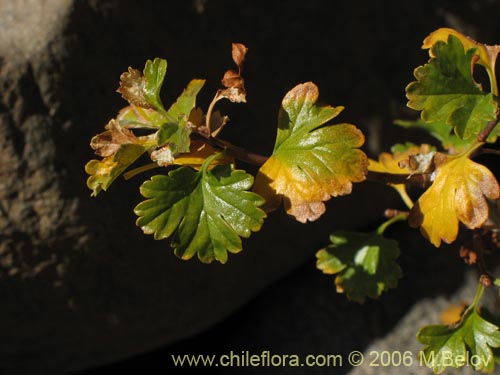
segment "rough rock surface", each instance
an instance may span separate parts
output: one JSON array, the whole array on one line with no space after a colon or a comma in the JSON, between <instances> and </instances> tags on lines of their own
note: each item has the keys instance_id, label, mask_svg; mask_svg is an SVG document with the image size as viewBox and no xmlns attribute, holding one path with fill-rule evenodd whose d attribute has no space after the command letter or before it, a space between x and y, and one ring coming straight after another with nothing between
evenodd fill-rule
<instances>
[{"instance_id":1,"label":"rough rock surface","mask_svg":"<svg viewBox=\"0 0 500 375\"><path fill-rule=\"evenodd\" d=\"M357 123L368 135L367 151L374 152L395 142L397 131L383 132L383 139L375 135L395 117L404 116L403 86L411 79L411 70L426 58L417 49L426 33L440 26L452 26L488 42L499 41L498 22L493 22L499 8L496 2L470 2L463 8L451 2L377 4L367 1L334 2L315 0L296 3L195 0L178 2L97 0L0 0L0 330L0 373L69 371L123 358L197 333L225 317L271 283L301 264L319 247L323 245L330 229L372 226L394 195L372 201L386 190L382 187L355 188L356 197L342 198L329 203L329 213L318 222L304 226L279 213L268 219L263 231L244 242L244 252L231 258L228 265L203 265L195 261L181 262L172 255L167 243L143 236L134 224L133 206L138 202L139 177L127 183L117 181L109 191L92 200L85 185L84 165L92 156L87 142L125 104L114 91L119 76L129 65L140 68L146 59L157 56L169 58L165 95L172 100L193 76L209 79L199 102L205 106L219 85L220 76L230 65L229 50L231 41L245 42L250 48L245 71L249 103L245 106L223 106L233 119L225 135L235 143L264 153L272 149L277 111L282 95L296 83L311 80L319 84L322 101L348 107L341 120Z\"/></svg>"}]
</instances>

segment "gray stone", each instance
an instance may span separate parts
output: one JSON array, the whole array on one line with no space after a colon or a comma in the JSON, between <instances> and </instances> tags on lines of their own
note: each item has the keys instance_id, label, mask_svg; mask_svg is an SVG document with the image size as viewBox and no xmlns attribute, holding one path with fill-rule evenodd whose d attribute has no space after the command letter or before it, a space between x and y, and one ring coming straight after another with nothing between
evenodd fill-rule
<instances>
[{"instance_id":1,"label":"gray stone","mask_svg":"<svg viewBox=\"0 0 500 375\"><path fill-rule=\"evenodd\" d=\"M382 368L384 374L389 375L395 374L400 375L430 375L434 373L425 363L425 358L420 357L419 353L423 347L416 339L416 334L424 325L441 324L440 313L454 304L458 305L466 301L472 301L477 285L477 274L469 273L463 285L456 292L449 296L441 295L437 297L423 299L414 304L408 312L387 335L372 342L363 352L365 360L363 364L348 373L348 375L361 375L380 374ZM458 369L449 369L448 372L464 375L470 375L477 373L470 364ZM405 365L403 361L399 363L399 356L403 357L407 353L411 353ZM490 309L492 306L491 301L495 301L495 296L489 295ZM396 359L393 363L388 355ZM485 298L484 303L489 299ZM390 354L382 354L385 352Z\"/></svg>"}]
</instances>

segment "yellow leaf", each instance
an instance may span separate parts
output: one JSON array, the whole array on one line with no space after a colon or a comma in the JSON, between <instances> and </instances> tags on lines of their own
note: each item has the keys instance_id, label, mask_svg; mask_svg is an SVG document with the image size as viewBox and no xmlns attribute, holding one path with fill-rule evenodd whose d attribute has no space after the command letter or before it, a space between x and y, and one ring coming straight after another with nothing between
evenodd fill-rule
<instances>
[{"instance_id":1,"label":"yellow leaf","mask_svg":"<svg viewBox=\"0 0 500 375\"><path fill-rule=\"evenodd\" d=\"M489 209L486 198L491 199L497 199L500 194L499 184L489 169L482 165L474 162L464 155L458 157L446 156L438 153L435 159L436 166L434 182L428 190L423 194L410 212L409 224L414 227L420 227L421 231L436 247L440 247L441 241L452 243L458 235L459 221L471 229L481 227L488 218Z\"/></svg>"},{"instance_id":2,"label":"yellow leaf","mask_svg":"<svg viewBox=\"0 0 500 375\"><path fill-rule=\"evenodd\" d=\"M422 144L420 147L414 146L409 147L403 151L394 152L393 154L383 152L379 156L379 160L377 161L370 159L369 162L369 171L388 173L395 174L407 174L412 171L409 171L402 166L401 163L409 160L412 156L421 154L423 155L427 154L431 151L431 147L426 144Z\"/></svg>"},{"instance_id":3,"label":"yellow leaf","mask_svg":"<svg viewBox=\"0 0 500 375\"><path fill-rule=\"evenodd\" d=\"M283 100L278 120L278 132L273 153L260 169L253 190L266 199L265 209L270 210L275 209L283 200L287 212L301 222L313 221L319 218L325 210L323 202L334 196L346 195L351 192L353 182L364 181L368 164L366 155L358 148L364 143L364 135L352 124L323 125L340 113L343 108L317 104L319 89L311 82L298 85L286 94Z\"/></svg>"},{"instance_id":4,"label":"yellow leaf","mask_svg":"<svg viewBox=\"0 0 500 375\"><path fill-rule=\"evenodd\" d=\"M397 174L407 174L412 171L407 170L403 165L411 164L409 161L416 155L428 155L431 151L431 147L427 144L423 144L419 147L416 145L409 147L403 151L397 151L392 154L383 152L379 156L379 160L377 161L369 159L368 171ZM407 195L405 184L387 184L394 188L400 195L403 200L410 209L413 205L411 198Z\"/></svg>"},{"instance_id":5,"label":"yellow leaf","mask_svg":"<svg viewBox=\"0 0 500 375\"><path fill-rule=\"evenodd\" d=\"M205 160L211 156L215 154L221 152L213 147L200 141L191 141L190 150L192 150L188 153L183 153L178 156L174 158L173 164L180 165L189 166L198 170L200 170ZM221 158L215 158L212 162L208 168L210 169L218 165L230 164L234 163L234 159L228 156L225 156Z\"/></svg>"},{"instance_id":6,"label":"yellow leaf","mask_svg":"<svg viewBox=\"0 0 500 375\"><path fill-rule=\"evenodd\" d=\"M264 191L257 189L257 191L266 198L266 204L264 208L268 210L274 209L280 204L282 195L287 213L293 216L299 221L305 223L307 220L312 221L317 220L325 211L325 207L322 202L328 200L332 196L336 196L348 194L351 192L352 185L349 179L341 176L337 178L322 177L318 175L312 176L297 166L288 164L275 157L270 157L260 170L256 182L257 187L264 185L264 180L273 181L270 185L272 189L271 194L266 194Z\"/></svg>"},{"instance_id":7,"label":"yellow leaf","mask_svg":"<svg viewBox=\"0 0 500 375\"><path fill-rule=\"evenodd\" d=\"M458 304L453 304L449 306L444 310L440 314L440 319L442 323L449 326L455 324L460 321L464 312L468 305L468 304L462 301Z\"/></svg>"}]
</instances>

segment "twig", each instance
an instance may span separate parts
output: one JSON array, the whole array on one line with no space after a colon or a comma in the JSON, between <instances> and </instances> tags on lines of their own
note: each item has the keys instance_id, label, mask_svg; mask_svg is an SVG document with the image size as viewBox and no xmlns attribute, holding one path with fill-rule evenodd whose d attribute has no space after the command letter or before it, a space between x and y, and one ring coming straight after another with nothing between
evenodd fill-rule
<instances>
[{"instance_id":1,"label":"twig","mask_svg":"<svg viewBox=\"0 0 500 375\"><path fill-rule=\"evenodd\" d=\"M201 133L193 132L193 135L198 139L212 146L225 150L230 155L244 162L254 165L261 166L267 161L269 157L249 151L223 140L205 135ZM412 175L404 174L395 174L369 171L366 176L367 180L387 184L405 184L425 188L432 184L431 173L416 174Z\"/></svg>"},{"instance_id":2,"label":"twig","mask_svg":"<svg viewBox=\"0 0 500 375\"><path fill-rule=\"evenodd\" d=\"M269 157L262 155L248 151L240 147L232 145L232 144L223 140L215 138L198 133L193 133L197 138L210 145L224 150L231 156L249 164L260 166L266 162Z\"/></svg>"},{"instance_id":3,"label":"twig","mask_svg":"<svg viewBox=\"0 0 500 375\"><path fill-rule=\"evenodd\" d=\"M488 137L494 129L500 120L500 111L498 111L495 118L487 123L486 127L483 130L477 137L477 141L481 143L485 143Z\"/></svg>"},{"instance_id":4,"label":"twig","mask_svg":"<svg viewBox=\"0 0 500 375\"><path fill-rule=\"evenodd\" d=\"M425 188L432 184L431 173L416 174L412 175L402 174L395 174L369 171L367 175L367 180L370 181L388 184L405 184Z\"/></svg>"},{"instance_id":5,"label":"twig","mask_svg":"<svg viewBox=\"0 0 500 375\"><path fill-rule=\"evenodd\" d=\"M493 149L489 148L482 148L478 150L478 154L489 154L500 155L500 150Z\"/></svg>"}]
</instances>

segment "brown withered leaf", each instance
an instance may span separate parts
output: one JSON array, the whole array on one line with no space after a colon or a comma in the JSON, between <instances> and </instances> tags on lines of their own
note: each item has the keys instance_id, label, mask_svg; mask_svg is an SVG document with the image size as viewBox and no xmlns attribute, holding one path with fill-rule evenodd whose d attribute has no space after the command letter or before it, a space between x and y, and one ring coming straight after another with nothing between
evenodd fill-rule
<instances>
[{"instance_id":1,"label":"brown withered leaf","mask_svg":"<svg viewBox=\"0 0 500 375\"><path fill-rule=\"evenodd\" d=\"M118 122L113 118L105 127L106 131L97 135L92 138L90 146L94 149L96 154L103 157L107 157L112 155L116 153L122 144L135 143L131 140L135 137L131 131L127 129L120 126Z\"/></svg>"},{"instance_id":2,"label":"brown withered leaf","mask_svg":"<svg viewBox=\"0 0 500 375\"><path fill-rule=\"evenodd\" d=\"M188 123L191 123L194 127L198 127L202 125L203 119L204 114L202 109L198 107L199 108L195 108L190 112L188 120Z\"/></svg>"},{"instance_id":3,"label":"brown withered leaf","mask_svg":"<svg viewBox=\"0 0 500 375\"><path fill-rule=\"evenodd\" d=\"M226 71L221 81L226 90L218 90L217 96L226 98L232 102L239 103L246 102L246 91L244 85L244 78L241 76L244 59L247 52L248 48L242 44L238 43L232 43L232 58L238 68L238 72L231 70Z\"/></svg>"},{"instance_id":4,"label":"brown withered leaf","mask_svg":"<svg viewBox=\"0 0 500 375\"><path fill-rule=\"evenodd\" d=\"M398 164L400 168L406 169L410 172L410 176L417 174L421 174L429 172L434 169L434 159L436 152L432 150L429 145L423 144L425 145L421 145L419 153L415 153L409 154L408 158L401 160Z\"/></svg>"},{"instance_id":5,"label":"brown withered leaf","mask_svg":"<svg viewBox=\"0 0 500 375\"><path fill-rule=\"evenodd\" d=\"M243 88L231 87L227 88L227 89L218 91L218 95L227 99L235 103L246 103L246 90Z\"/></svg>"},{"instance_id":6,"label":"brown withered leaf","mask_svg":"<svg viewBox=\"0 0 500 375\"><path fill-rule=\"evenodd\" d=\"M166 145L158 149L151 152L150 156L152 161L156 162L159 166L161 166L165 167L173 164L174 162L174 153L173 153L169 144Z\"/></svg>"},{"instance_id":7,"label":"brown withered leaf","mask_svg":"<svg viewBox=\"0 0 500 375\"><path fill-rule=\"evenodd\" d=\"M120 77L120 86L116 91L121 94L123 98L130 103L139 107L146 108L153 108L146 100L143 92L145 85L145 78L139 70L129 67L127 72L124 72Z\"/></svg>"},{"instance_id":8,"label":"brown withered leaf","mask_svg":"<svg viewBox=\"0 0 500 375\"><path fill-rule=\"evenodd\" d=\"M226 71L222 80L221 81L223 85L227 88L244 88L244 79L240 76L241 75L233 70L229 70L227 71Z\"/></svg>"},{"instance_id":9,"label":"brown withered leaf","mask_svg":"<svg viewBox=\"0 0 500 375\"><path fill-rule=\"evenodd\" d=\"M117 120L113 119L105 126L106 131L97 135L92 138L90 146L94 150L96 154L102 157L108 157L115 154L123 144L137 144L144 145L148 142L153 140L148 136L136 137L130 130L121 126Z\"/></svg>"},{"instance_id":10,"label":"brown withered leaf","mask_svg":"<svg viewBox=\"0 0 500 375\"><path fill-rule=\"evenodd\" d=\"M248 48L244 45L240 43L232 43L232 56L233 60L240 70L241 70Z\"/></svg>"}]
</instances>

